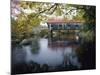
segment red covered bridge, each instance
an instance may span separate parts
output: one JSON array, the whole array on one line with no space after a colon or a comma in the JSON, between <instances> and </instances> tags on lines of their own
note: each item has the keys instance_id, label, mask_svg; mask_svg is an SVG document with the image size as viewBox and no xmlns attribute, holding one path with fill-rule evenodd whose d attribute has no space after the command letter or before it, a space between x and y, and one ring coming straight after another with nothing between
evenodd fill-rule
<instances>
[{"instance_id":1,"label":"red covered bridge","mask_svg":"<svg viewBox=\"0 0 100 75\"><path fill-rule=\"evenodd\" d=\"M73 20L59 19L49 19L47 22L49 30L77 30L81 29L81 25L85 22L83 21L77 20Z\"/></svg>"}]
</instances>

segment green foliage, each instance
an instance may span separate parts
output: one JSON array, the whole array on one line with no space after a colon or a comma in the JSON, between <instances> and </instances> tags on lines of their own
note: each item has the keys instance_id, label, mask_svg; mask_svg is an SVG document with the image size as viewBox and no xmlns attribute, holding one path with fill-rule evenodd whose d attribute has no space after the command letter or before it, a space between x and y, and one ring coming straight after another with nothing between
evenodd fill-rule
<instances>
[{"instance_id":1,"label":"green foliage","mask_svg":"<svg viewBox=\"0 0 100 75\"><path fill-rule=\"evenodd\" d=\"M82 37L82 41L85 42L94 42L95 40L95 33L93 31L89 30L85 32L85 31L80 32L80 36Z\"/></svg>"},{"instance_id":2,"label":"green foliage","mask_svg":"<svg viewBox=\"0 0 100 75\"><path fill-rule=\"evenodd\" d=\"M95 11L95 6L80 6L82 7L78 7L76 8L81 10L80 11L78 15L80 16L76 16L79 17L81 16L82 19L84 19L85 23L84 22L83 28L80 32L80 36L84 39L84 43L85 41L88 42L94 42L95 40L95 29L96 25L95 22L96 18Z\"/></svg>"},{"instance_id":3,"label":"green foliage","mask_svg":"<svg viewBox=\"0 0 100 75\"><path fill-rule=\"evenodd\" d=\"M60 15L64 14L59 5L56 10L56 11L55 15L58 16L62 16Z\"/></svg>"},{"instance_id":4,"label":"green foliage","mask_svg":"<svg viewBox=\"0 0 100 75\"><path fill-rule=\"evenodd\" d=\"M39 35L41 36L39 37L47 37L48 33L48 31L49 30L45 29L41 31Z\"/></svg>"},{"instance_id":5,"label":"green foliage","mask_svg":"<svg viewBox=\"0 0 100 75\"><path fill-rule=\"evenodd\" d=\"M38 27L42 21L42 23L45 23L49 18L49 16L53 15L58 16L62 16L62 14L65 19L69 19L68 15L69 17L71 14L72 18L72 19L77 20L84 20L86 24L83 27L85 28L81 31L83 32L83 31L87 33L91 31L89 30L94 30L95 28L95 8L94 6L90 6L76 5L63 4L53 3L46 3L32 2L20 1L19 6L20 10L21 9L20 13L21 11L21 13L17 15L17 19L16 20L12 19L11 18L12 30L12 37L15 38L20 39L29 37L33 30L33 28ZM43 30L40 32L40 36L43 37L47 34L48 34L48 31L47 30ZM31 10L31 13L27 13L24 11L23 10ZM76 10L76 16L74 13L74 15L71 13L75 12Z\"/></svg>"},{"instance_id":6,"label":"green foliage","mask_svg":"<svg viewBox=\"0 0 100 75\"><path fill-rule=\"evenodd\" d=\"M82 21L86 19L84 18L83 17L85 12L82 10L77 10L77 12L76 16L73 17L73 19L78 20L82 20Z\"/></svg>"}]
</instances>

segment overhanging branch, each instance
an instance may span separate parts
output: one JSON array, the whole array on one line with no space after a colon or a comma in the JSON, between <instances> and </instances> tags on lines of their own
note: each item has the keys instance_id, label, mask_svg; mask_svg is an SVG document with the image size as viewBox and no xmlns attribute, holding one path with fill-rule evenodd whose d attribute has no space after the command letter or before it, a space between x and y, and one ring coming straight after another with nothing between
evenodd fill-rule
<instances>
[{"instance_id":1,"label":"overhanging branch","mask_svg":"<svg viewBox=\"0 0 100 75\"><path fill-rule=\"evenodd\" d=\"M36 13L38 14L33 16L33 17L37 17L38 16L42 13L47 12L45 11L49 11L53 8L55 9L52 10L52 14L56 9L58 4L56 2L55 4L50 7L51 8L45 9L44 10L39 12L40 13Z\"/></svg>"}]
</instances>

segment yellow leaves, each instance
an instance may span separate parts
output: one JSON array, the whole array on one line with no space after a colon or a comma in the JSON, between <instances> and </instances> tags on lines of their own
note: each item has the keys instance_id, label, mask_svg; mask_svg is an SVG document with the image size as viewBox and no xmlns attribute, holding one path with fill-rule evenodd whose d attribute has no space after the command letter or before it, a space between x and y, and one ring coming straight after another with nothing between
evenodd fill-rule
<instances>
[{"instance_id":1,"label":"yellow leaves","mask_svg":"<svg viewBox=\"0 0 100 75\"><path fill-rule=\"evenodd\" d=\"M56 11L56 16L61 16L62 14L62 12L60 8L57 8Z\"/></svg>"}]
</instances>

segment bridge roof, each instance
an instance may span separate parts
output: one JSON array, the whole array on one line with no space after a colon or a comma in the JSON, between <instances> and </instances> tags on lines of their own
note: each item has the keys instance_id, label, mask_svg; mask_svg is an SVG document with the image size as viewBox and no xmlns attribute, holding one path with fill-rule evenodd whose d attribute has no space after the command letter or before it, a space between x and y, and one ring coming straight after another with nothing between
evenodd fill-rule
<instances>
[{"instance_id":1,"label":"bridge roof","mask_svg":"<svg viewBox=\"0 0 100 75\"><path fill-rule=\"evenodd\" d=\"M47 23L83 23L85 21L77 20L72 20L60 19L56 19L52 18L54 19L48 19Z\"/></svg>"}]
</instances>

